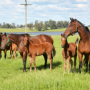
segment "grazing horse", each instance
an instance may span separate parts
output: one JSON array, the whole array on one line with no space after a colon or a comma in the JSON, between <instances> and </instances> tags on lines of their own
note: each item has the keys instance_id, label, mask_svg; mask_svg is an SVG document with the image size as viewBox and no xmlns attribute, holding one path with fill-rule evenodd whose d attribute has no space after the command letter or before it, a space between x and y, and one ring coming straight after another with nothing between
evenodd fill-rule
<instances>
[{"instance_id":1,"label":"grazing horse","mask_svg":"<svg viewBox=\"0 0 90 90\"><path fill-rule=\"evenodd\" d=\"M85 55L85 58L87 63L86 68L87 66L86 70L88 70L88 56L89 58L89 74L90 72L90 34L86 27L79 21L75 19L71 18L70 17L71 21L69 25L65 31L63 35L66 39L69 35L75 34L74 33L78 32L80 37L80 41L78 46L78 50L79 62L79 71L81 74L82 62L83 55Z\"/></svg>"},{"instance_id":2,"label":"grazing horse","mask_svg":"<svg viewBox=\"0 0 90 90\"><path fill-rule=\"evenodd\" d=\"M3 36L2 34L2 43L4 42L4 43L8 44L9 43L8 40L9 38L10 42L16 43L15 44L17 45L18 49L19 52L23 60L23 64L24 68L23 71L26 71L26 67L27 53L27 49L24 45L23 40L25 34L8 34L8 38L6 32ZM37 44L39 44L44 42L48 42L52 44L53 44L53 40L51 36L42 34L43 35L34 36L32 37L28 35L30 40L34 43ZM47 56L45 52L43 55L45 59L45 63L44 67L46 68L47 62ZM5 48L6 45L4 44L1 44L1 48Z\"/></svg>"},{"instance_id":3,"label":"grazing horse","mask_svg":"<svg viewBox=\"0 0 90 90\"><path fill-rule=\"evenodd\" d=\"M32 59L31 58L30 61L30 72L32 69L32 60L33 59L34 68L36 71L35 58L36 56L43 55L45 53L46 53L49 59L50 63L50 71L52 68L52 61L53 57L54 55L55 56L56 53L54 47L51 43L45 42L41 44L35 44L31 42L33 41L29 40L29 36L27 35L25 35L24 38L24 44L27 48L27 52L29 56L29 59L31 56ZM52 50L53 51L53 55L52 57Z\"/></svg>"},{"instance_id":4,"label":"grazing horse","mask_svg":"<svg viewBox=\"0 0 90 90\"><path fill-rule=\"evenodd\" d=\"M68 61L68 66L67 64L68 72L69 74L69 70L70 68L69 63L71 63L71 73L72 71L73 62L71 58L74 57L74 69L76 69L76 65L77 51L77 45L75 44L77 44L79 40L78 37L75 43L68 43L66 37L65 39L61 33L61 37L62 45L61 45L63 49L62 52L64 63L64 72L65 74L66 64L66 58Z\"/></svg>"}]
</instances>

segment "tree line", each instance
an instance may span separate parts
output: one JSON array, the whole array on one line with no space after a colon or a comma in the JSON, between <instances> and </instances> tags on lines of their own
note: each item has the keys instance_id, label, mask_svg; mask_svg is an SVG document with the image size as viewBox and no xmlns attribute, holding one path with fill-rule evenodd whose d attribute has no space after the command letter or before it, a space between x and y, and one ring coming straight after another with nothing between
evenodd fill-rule
<instances>
[{"instance_id":1,"label":"tree line","mask_svg":"<svg viewBox=\"0 0 90 90\"><path fill-rule=\"evenodd\" d=\"M52 20L46 21L45 22L36 20L35 21L34 25L33 23L28 23L27 26L30 30L34 30L32 29L34 28L38 31L44 30L53 29L66 28L68 26L69 22L67 21L56 21ZM3 24L0 23L0 28L23 28L26 26L24 25L15 25L15 23L10 24L8 23L3 22Z\"/></svg>"}]
</instances>

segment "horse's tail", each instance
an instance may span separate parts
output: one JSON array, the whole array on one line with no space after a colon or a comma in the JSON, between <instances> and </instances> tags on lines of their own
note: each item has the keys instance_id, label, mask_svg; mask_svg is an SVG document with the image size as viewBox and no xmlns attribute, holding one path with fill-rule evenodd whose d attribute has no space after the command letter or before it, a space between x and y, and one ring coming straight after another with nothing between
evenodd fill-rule
<instances>
[{"instance_id":1,"label":"horse's tail","mask_svg":"<svg viewBox=\"0 0 90 90\"><path fill-rule=\"evenodd\" d=\"M56 51L54 45L53 47L53 56L57 55L56 54Z\"/></svg>"},{"instance_id":2,"label":"horse's tail","mask_svg":"<svg viewBox=\"0 0 90 90\"><path fill-rule=\"evenodd\" d=\"M75 44L78 44L79 40L78 36L75 42Z\"/></svg>"}]
</instances>

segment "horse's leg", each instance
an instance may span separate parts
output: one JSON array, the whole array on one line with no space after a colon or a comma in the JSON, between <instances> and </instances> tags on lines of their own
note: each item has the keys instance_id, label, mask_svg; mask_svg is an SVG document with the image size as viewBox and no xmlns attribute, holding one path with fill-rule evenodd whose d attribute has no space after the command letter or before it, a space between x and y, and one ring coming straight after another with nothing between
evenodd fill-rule
<instances>
[{"instance_id":1,"label":"horse's leg","mask_svg":"<svg viewBox=\"0 0 90 90\"><path fill-rule=\"evenodd\" d=\"M30 73L32 70L32 59L29 55L30 65Z\"/></svg>"},{"instance_id":2,"label":"horse's leg","mask_svg":"<svg viewBox=\"0 0 90 90\"><path fill-rule=\"evenodd\" d=\"M82 59L83 55L78 51L79 61L79 73L81 73L82 63Z\"/></svg>"},{"instance_id":3,"label":"horse's leg","mask_svg":"<svg viewBox=\"0 0 90 90\"><path fill-rule=\"evenodd\" d=\"M89 56L89 75L90 73L90 54Z\"/></svg>"},{"instance_id":4,"label":"horse's leg","mask_svg":"<svg viewBox=\"0 0 90 90\"><path fill-rule=\"evenodd\" d=\"M66 60L63 56L64 66L64 73L65 75L66 65Z\"/></svg>"},{"instance_id":5,"label":"horse's leg","mask_svg":"<svg viewBox=\"0 0 90 90\"><path fill-rule=\"evenodd\" d=\"M84 63L86 64L86 71L88 71L88 64L89 56L87 55L85 55Z\"/></svg>"},{"instance_id":6,"label":"horse's leg","mask_svg":"<svg viewBox=\"0 0 90 90\"><path fill-rule=\"evenodd\" d=\"M45 61L44 69L46 69L47 65L47 54L45 53L43 54Z\"/></svg>"},{"instance_id":7,"label":"horse's leg","mask_svg":"<svg viewBox=\"0 0 90 90\"><path fill-rule=\"evenodd\" d=\"M6 60L6 48L4 51L4 56Z\"/></svg>"},{"instance_id":8,"label":"horse's leg","mask_svg":"<svg viewBox=\"0 0 90 90\"><path fill-rule=\"evenodd\" d=\"M52 59L51 54L48 54L48 56L50 63L50 70L52 70Z\"/></svg>"},{"instance_id":9,"label":"horse's leg","mask_svg":"<svg viewBox=\"0 0 90 90\"><path fill-rule=\"evenodd\" d=\"M23 72L27 71L26 70L26 62L27 56L27 52L23 52L23 63L24 67Z\"/></svg>"},{"instance_id":10,"label":"horse's leg","mask_svg":"<svg viewBox=\"0 0 90 90\"><path fill-rule=\"evenodd\" d=\"M34 70L36 71L35 59L35 55L32 56L33 60Z\"/></svg>"},{"instance_id":11,"label":"horse's leg","mask_svg":"<svg viewBox=\"0 0 90 90\"><path fill-rule=\"evenodd\" d=\"M74 56L74 70L76 70L76 60L77 56L78 55Z\"/></svg>"},{"instance_id":12,"label":"horse's leg","mask_svg":"<svg viewBox=\"0 0 90 90\"><path fill-rule=\"evenodd\" d=\"M70 57L71 59L70 55L67 59L68 61L68 66L67 64L68 71L68 75L69 73L70 67L69 62L70 64Z\"/></svg>"},{"instance_id":13,"label":"horse's leg","mask_svg":"<svg viewBox=\"0 0 90 90\"><path fill-rule=\"evenodd\" d=\"M2 56L1 53L1 48L0 50L0 60Z\"/></svg>"},{"instance_id":14,"label":"horse's leg","mask_svg":"<svg viewBox=\"0 0 90 90\"><path fill-rule=\"evenodd\" d=\"M13 51L11 49L11 57L13 60Z\"/></svg>"},{"instance_id":15,"label":"horse's leg","mask_svg":"<svg viewBox=\"0 0 90 90\"><path fill-rule=\"evenodd\" d=\"M14 56L16 60L16 50L14 50Z\"/></svg>"},{"instance_id":16,"label":"horse's leg","mask_svg":"<svg viewBox=\"0 0 90 90\"><path fill-rule=\"evenodd\" d=\"M70 59L71 67L71 73L72 71L73 63L72 59Z\"/></svg>"}]
</instances>

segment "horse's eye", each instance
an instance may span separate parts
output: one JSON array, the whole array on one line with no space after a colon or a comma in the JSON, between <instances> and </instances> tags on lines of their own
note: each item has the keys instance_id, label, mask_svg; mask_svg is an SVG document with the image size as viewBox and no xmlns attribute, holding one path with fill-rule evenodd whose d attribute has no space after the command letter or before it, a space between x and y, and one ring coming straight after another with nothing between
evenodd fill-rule
<instances>
[{"instance_id":1,"label":"horse's eye","mask_svg":"<svg viewBox=\"0 0 90 90\"><path fill-rule=\"evenodd\" d=\"M69 25L72 27L74 25Z\"/></svg>"},{"instance_id":2,"label":"horse's eye","mask_svg":"<svg viewBox=\"0 0 90 90\"><path fill-rule=\"evenodd\" d=\"M4 39L3 38L3 40L4 40Z\"/></svg>"}]
</instances>

